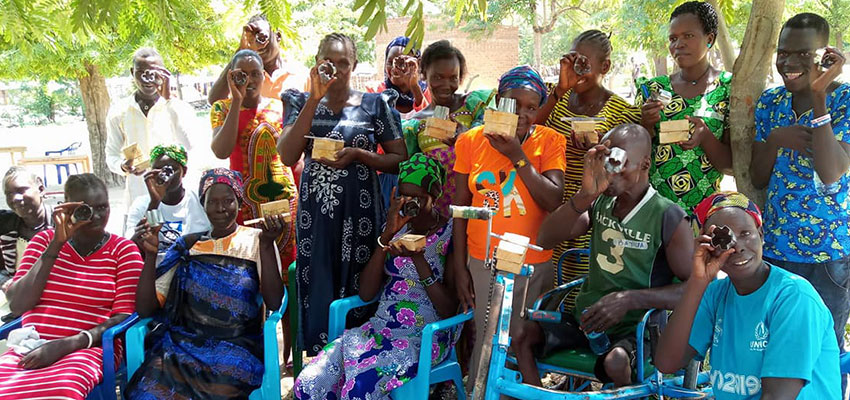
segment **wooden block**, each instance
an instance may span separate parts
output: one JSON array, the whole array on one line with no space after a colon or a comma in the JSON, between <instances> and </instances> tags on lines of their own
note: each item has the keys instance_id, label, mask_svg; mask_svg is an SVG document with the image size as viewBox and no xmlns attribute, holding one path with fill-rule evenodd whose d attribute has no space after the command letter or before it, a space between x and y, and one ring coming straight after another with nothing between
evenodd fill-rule
<instances>
[{"instance_id":1,"label":"wooden block","mask_svg":"<svg viewBox=\"0 0 850 400\"><path fill-rule=\"evenodd\" d=\"M686 120L675 120L671 121L664 121L660 123L659 140L660 144L676 143L689 140L690 138L690 122Z\"/></svg>"},{"instance_id":2,"label":"wooden block","mask_svg":"<svg viewBox=\"0 0 850 400\"><path fill-rule=\"evenodd\" d=\"M137 143L133 143L121 149L125 159L133 161L132 165L135 169L140 170L144 170L150 168L150 162L149 158L144 155Z\"/></svg>"},{"instance_id":3,"label":"wooden block","mask_svg":"<svg viewBox=\"0 0 850 400\"><path fill-rule=\"evenodd\" d=\"M291 222L290 205L288 198L287 199L279 200L260 204L260 213L262 217L268 216L279 215L283 215L283 219L287 222Z\"/></svg>"},{"instance_id":4,"label":"wooden block","mask_svg":"<svg viewBox=\"0 0 850 400\"><path fill-rule=\"evenodd\" d=\"M121 150L123 155L126 160L132 160L144 157L143 156L142 152L137 143L132 143Z\"/></svg>"},{"instance_id":5,"label":"wooden block","mask_svg":"<svg viewBox=\"0 0 850 400\"><path fill-rule=\"evenodd\" d=\"M510 233L505 233L502 240L498 244L495 257L497 261L496 268L500 270L517 274L520 272L524 263L527 251L527 246L531 240L527 237Z\"/></svg>"},{"instance_id":6,"label":"wooden block","mask_svg":"<svg viewBox=\"0 0 850 400\"><path fill-rule=\"evenodd\" d=\"M596 121L584 121L576 120L572 122L572 130L576 133L586 133L590 132L595 133L596 125Z\"/></svg>"},{"instance_id":7,"label":"wooden block","mask_svg":"<svg viewBox=\"0 0 850 400\"><path fill-rule=\"evenodd\" d=\"M484 121L484 132L486 133L497 134L512 137L516 136L516 132L518 121L518 115L489 109L485 110Z\"/></svg>"},{"instance_id":8,"label":"wooden block","mask_svg":"<svg viewBox=\"0 0 850 400\"><path fill-rule=\"evenodd\" d=\"M457 127L456 123L452 121L438 118L431 117L426 119L426 126L424 134L437 139L447 139L455 136Z\"/></svg>"},{"instance_id":9,"label":"wooden block","mask_svg":"<svg viewBox=\"0 0 850 400\"><path fill-rule=\"evenodd\" d=\"M410 251L420 251L425 248L426 244L426 237L423 235L409 234L405 234L396 241L402 244L403 247Z\"/></svg>"},{"instance_id":10,"label":"wooden block","mask_svg":"<svg viewBox=\"0 0 850 400\"><path fill-rule=\"evenodd\" d=\"M315 159L324 158L331 160L336 160L336 153L344 147L344 141L335 139L325 138L315 138L313 142L313 149L310 156Z\"/></svg>"}]
</instances>

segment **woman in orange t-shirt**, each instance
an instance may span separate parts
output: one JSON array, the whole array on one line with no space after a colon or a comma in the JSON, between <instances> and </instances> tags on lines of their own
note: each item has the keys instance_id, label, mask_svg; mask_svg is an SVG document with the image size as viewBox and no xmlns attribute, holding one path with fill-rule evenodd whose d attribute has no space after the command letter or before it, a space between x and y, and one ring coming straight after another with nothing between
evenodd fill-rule
<instances>
[{"instance_id":1,"label":"woman in orange t-shirt","mask_svg":"<svg viewBox=\"0 0 850 400\"><path fill-rule=\"evenodd\" d=\"M500 77L497 100L510 97L516 101L516 112L519 117L515 136L509 137L488 133L486 125L469 130L458 138L455 149L457 157L455 165L457 191L454 204L467 206L488 207L495 211L493 219L493 232L499 234L509 232L529 237L535 244L538 230L544 218L561 204L564 180L566 139L550 128L533 124L538 110L547 97L546 86L539 74L529 66L519 66ZM486 250L487 221L456 219L453 228L453 242L455 246L455 275L459 299L465 308L475 306L476 341L470 375L475 377L484 331L483 326L491 275L484 265ZM553 285L552 251L539 252L529 249L525 262L535 267L531 279L519 278L514 293L523 293L523 285L528 285L526 305L521 305L521 295L514 298L514 310L530 305L538 295ZM493 248L499 244L495 237L491 242Z\"/></svg>"}]
</instances>

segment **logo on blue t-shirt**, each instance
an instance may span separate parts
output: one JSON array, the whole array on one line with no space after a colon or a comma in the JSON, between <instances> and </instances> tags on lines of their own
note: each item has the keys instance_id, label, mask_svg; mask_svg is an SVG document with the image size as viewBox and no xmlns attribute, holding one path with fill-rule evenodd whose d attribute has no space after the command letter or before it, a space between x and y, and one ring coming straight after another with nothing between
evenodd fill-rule
<instances>
[{"instance_id":1,"label":"logo on blue t-shirt","mask_svg":"<svg viewBox=\"0 0 850 400\"><path fill-rule=\"evenodd\" d=\"M754 336L755 340L750 342L750 350L759 352L763 351L767 348L769 332L765 325L763 321L757 324L755 329Z\"/></svg>"},{"instance_id":2,"label":"logo on blue t-shirt","mask_svg":"<svg viewBox=\"0 0 850 400\"><path fill-rule=\"evenodd\" d=\"M727 393L743 396L752 396L758 394L761 390L761 378L751 375L737 374L730 372L725 372L712 368L710 375L711 386L716 391L721 391Z\"/></svg>"}]
</instances>

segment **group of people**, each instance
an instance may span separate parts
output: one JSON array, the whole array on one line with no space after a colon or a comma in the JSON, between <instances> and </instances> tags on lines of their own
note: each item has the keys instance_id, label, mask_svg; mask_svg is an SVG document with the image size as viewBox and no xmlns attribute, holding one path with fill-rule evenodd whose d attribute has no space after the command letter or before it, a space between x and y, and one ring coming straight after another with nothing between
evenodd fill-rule
<instances>
[{"instance_id":1,"label":"group of people","mask_svg":"<svg viewBox=\"0 0 850 400\"><path fill-rule=\"evenodd\" d=\"M354 90L349 79L358 62L355 39L339 33L328 34L318 46L315 65L305 78L280 56L280 34L260 15L244 26L241 44L210 92L210 150L230 167L205 170L195 191L189 160L208 151L197 146L190 110L169 92L169 73L155 49L137 50L131 70L138 90L109 111L107 157L111 170L126 175L130 205L121 236L104 232L111 208L104 182L92 174L72 175L65 184L65 202L51 209L43 200L44 183L24 169L11 168L2 181L10 212L0 214L1 282L12 313L47 342L33 349L13 348L0 356L0 397L82 399L101 380L101 334L133 312L156 319L143 364L122 391L126 398L245 398L262 383L262 308L279 309L287 277L281 270L295 261L299 330L284 333L286 345L296 341L313 359L294 381L297 399L381 399L416 376L423 326L471 308L476 316L466 329L442 332L433 340L432 363L444 361L455 345L470 345L460 358L471 377L478 371L492 270L485 260L500 240L487 238L487 221L452 218L449 205L490 208L493 233L523 235L546 250L529 249L525 262L534 267L532 276L520 279L511 323L512 348L525 383L541 385L535 359L563 349L589 348L588 333L606 333L611 344L599 355L595 371L599 380L623 387L634 381L637 343L633 332L647 308L674 310L652 361L662 372L673 372L711 352L711 381L716 398L841 398L845 385L837 368L850 306L850 237L847 227L850 156L850 85L835 82L846 60L840 51L827 46L830 27L822 17L807 12L793 17L782 28L775 62L785 86L767 90L756 104L752 184L769 190L764 214L744 195L719 191L720 178L732 168L728 121L731 74L711 66L708 55L717 38L717 13L709 3L690 0L672 11L668 27L669 52L679 68L675 74L635 80L637 99L634 106L602 85L612 63L609 35L594 29L579 34L561 61L557 84L547 84L532 67L518 66L503 74L496 90L458 92L468 70L464 54L445 39L430 44L421 53L400 36L386 47L385 82L367 94ZM519 311L554 285L556 271L565 280L588 276L559 324L522 320ZM341 337L328 338L328 309L333 300L355 295L378 305L354 310ZM518 118L514 135L488 131L484 111L510 98ZM661 143L660 123L686 119L691 127L687 141ZM456 133L440 139L429 134L427 120L445 106ZM568 260L555 271L560 255L571 248L589 248L588 260ZM572 119L596 117L595 134L576 134ZM265 216L261 205L275 201L289 202L289 213ZM398 240L407 233L424 236L425 246L412 251ZM124 156L121 150L135 142L151 166ZM328 138L343 144L335 153L312 156ZM76 212L88 208L88 220Z\"/></svg>"}]
</instances>

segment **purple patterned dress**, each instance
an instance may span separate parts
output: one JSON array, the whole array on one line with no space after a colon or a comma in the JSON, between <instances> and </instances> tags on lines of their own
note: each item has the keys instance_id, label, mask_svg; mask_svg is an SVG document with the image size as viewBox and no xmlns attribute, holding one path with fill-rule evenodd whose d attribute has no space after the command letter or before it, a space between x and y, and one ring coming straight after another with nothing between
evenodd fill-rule
<instances>
[{"instance_id":1,"label":"purple patterned dress","mask_svg":"<svg viewBox=\"0 0 850 400\"><path fill-rule=\"evenodd\" d=\"M299 375L295 383L295 398L304 400L384 399L389 397L390 392L416 376L422 331L426 324L440 320L424 288L419 282L419 276L410 257L389 257L385 265L385 271L388 277L382 293L377 313L365 324L360 327L346 330L341 337L328 344ZM427 238L425 256L435 277L442 283L447 255L451 249L452 224L450 220L447 225ZM456 340L456 332L442 331L435 334L432 350L432 365L436 365L447 357ZM395 237L403 235L408 228L404 228Z\"/></svg>"}]
</instances>

